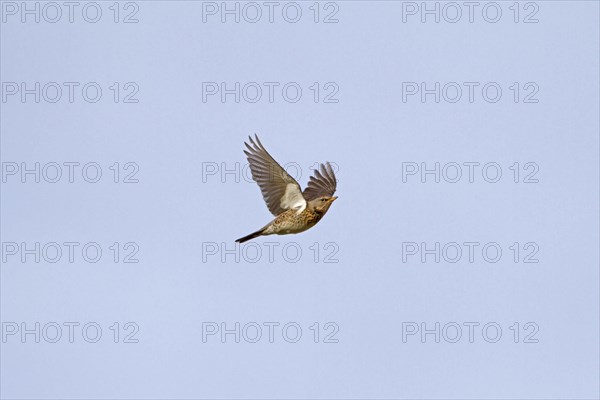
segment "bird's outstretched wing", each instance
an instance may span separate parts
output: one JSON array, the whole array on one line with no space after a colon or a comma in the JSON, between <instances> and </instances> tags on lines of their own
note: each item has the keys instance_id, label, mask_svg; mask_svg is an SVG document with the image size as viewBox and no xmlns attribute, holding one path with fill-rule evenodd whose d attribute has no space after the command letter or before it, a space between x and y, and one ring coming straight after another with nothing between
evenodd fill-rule
<instances>
[{"instance_id":1,"label":"bird's outstretched wing","mask_svg":"<svg viewBox=\"0 0 600 400\"><path fill-rule=\"evenodd\" d=\"M253 179L257 182L261 190L263 197L270 212L276 216L288 209L295 209L299 212L303 211L306 207L306 201L303 196L298 182L287 173L273 158L266 150L256 135L254 140L249 136L249 143L245 143L248 150L243 152L247 155Z\"/></svg>"},{"instance_id":2,"label":"bird's outstretched wing","mask_svg":"<svg viewBox=\"0 0 600 400\"><path fill-rule=\"evenodd\" d=\"M314 174L310 178L307 186L303 192L304 198L308 201L312 200L321 196L333 196L336 190L337 182L334 172L329 162L325 164L320 164L320 168L321 172L314 170Z\"/></svg>"}]
</instances>

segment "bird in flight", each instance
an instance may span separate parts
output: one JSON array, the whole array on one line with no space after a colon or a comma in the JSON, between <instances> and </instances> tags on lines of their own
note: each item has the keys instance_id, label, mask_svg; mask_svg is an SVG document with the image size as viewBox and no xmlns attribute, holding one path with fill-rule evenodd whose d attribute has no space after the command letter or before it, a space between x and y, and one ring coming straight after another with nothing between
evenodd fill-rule
<instances>
[{"instance_id":1,"label":"bird in flight","mask_svg":"<svg viewBox=\"0 0 600 400\"><path fill-rule=\"evenodd\" d=\"M249 136L249 143L245 143L247 150L243 150L247 156L253 179L258 183L267 206L269 210L276 218L259 230L236 240L236 242L243 243L259 236L276 234L280 235L300 233L316 225L323 217L337 197L333 195L336 189L337 181L333 170L329 162L320 165L320 172L316 170L309 180L307 187L302 191L298 182L287 173L273 158L266 150L256 135L254 140Z\"/></svg>"}]
</instances>

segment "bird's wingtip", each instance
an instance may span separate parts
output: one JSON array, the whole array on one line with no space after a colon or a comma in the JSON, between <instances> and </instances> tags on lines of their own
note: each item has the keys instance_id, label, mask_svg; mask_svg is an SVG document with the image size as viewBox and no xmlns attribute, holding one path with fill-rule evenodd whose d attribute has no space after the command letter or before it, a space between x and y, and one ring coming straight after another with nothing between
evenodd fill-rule
<instances>
[{"instance_id":1,"label":"bird's wingtip","mask_svg":"<svg viewBox=\"0 0 600 400\"><path fill-rule=\"evenodd\" d=\"M262 148L264 148L264 147L261 142L260 139L259 139L257 134L255 132L255 138L256 142L258 145L259 146Z\"/></svg>"}]
</instances>

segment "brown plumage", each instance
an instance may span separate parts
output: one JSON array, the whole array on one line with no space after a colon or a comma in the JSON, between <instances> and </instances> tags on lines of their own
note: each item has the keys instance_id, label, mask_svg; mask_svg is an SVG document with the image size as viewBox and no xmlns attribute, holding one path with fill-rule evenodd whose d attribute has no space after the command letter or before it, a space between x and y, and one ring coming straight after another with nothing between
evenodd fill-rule
<instances>
[{"instance_id":1,"label":"brown plumage","mask_svg":"<svg viewBox=\"0 0 600 400\"><path fill-rule=\"evenodd\" d=\"M270 155L256 136L254 141L250 136L249 143L245 143L248 150L244 151L248 159L253 178L258 183L268 208L276 218L262 228L255 232L236 240L236 242L242 243L259 236L275 234L292 234L299 233L311 228L319 222L337 198L334 194L337 186L337 181L330 163L320 164L320 171L315 170L314 175L310 177L307 187L302 192L299 183L289 175Z\"/></svg>"}]
</instances>

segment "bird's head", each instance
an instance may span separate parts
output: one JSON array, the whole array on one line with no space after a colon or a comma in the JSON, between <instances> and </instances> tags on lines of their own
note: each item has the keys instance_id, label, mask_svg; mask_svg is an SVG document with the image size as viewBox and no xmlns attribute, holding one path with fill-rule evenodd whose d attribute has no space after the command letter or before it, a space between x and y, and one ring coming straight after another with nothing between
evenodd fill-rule
<instances>
[{"instance_id":1,"label":"bird's head","mask_svg":"<svg viewBox=\"0 0 600 400\"><path fill-rule=\"evenodd\" d=\"M317 198L310 201L309 202L309 207L314 210L318 212L323 213L327 212L327 211L331 205L338 197L336 196L321 196Z\"/></svg>"}]
</instances>

